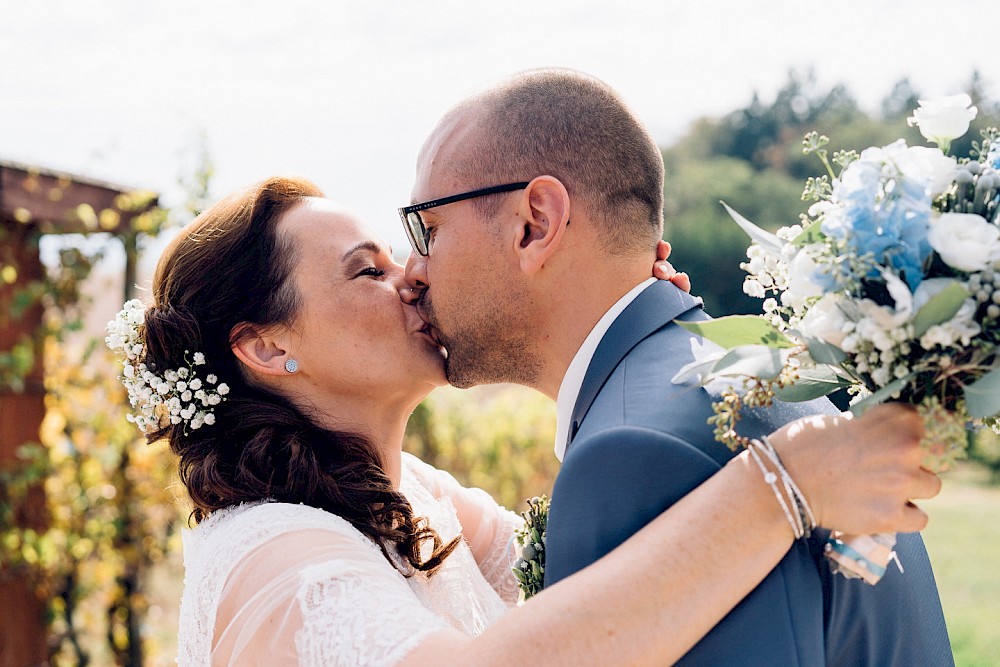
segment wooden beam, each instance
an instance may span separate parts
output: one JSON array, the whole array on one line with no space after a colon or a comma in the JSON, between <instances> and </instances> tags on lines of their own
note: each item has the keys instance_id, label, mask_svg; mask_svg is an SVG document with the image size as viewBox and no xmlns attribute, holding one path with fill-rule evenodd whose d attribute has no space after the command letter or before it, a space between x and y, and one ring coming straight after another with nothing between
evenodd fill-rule
<instances>
[{"instance_id":1,"label":"wooden beam","mask_svg":"<svg viewBox=\"0 0 1000 667\"><path fill-rule=\"evenodd\" d=\"M153 193L138 191L82 177L0 160L0 217L35 226L43 234L88 233L105 232L118 234L129 230L131 219L156 204L156 198Z\"/></svg>"}]
</instances>

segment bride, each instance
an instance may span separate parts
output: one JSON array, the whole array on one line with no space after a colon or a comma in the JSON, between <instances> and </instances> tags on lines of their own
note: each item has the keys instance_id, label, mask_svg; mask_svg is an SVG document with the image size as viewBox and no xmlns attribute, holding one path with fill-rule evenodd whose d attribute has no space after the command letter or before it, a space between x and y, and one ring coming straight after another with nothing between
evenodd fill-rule
<instances>
[{"instance_id":1,"label":"bride","mask_svg":"<svg viewBox=\"0 0 1000 667\"><path fill-rule=\"evenodd\" d=\"M442 351L427 332L403 280L403 269L361 224L304 180L275 178L223 200L203 214L172 243L158 263L149 308L132 301L109 328L109 345L125 352L124 378L134 409L133 419L151 441L168 440L194 508L195 528L185 536L185 579L179 633L179 665L339 665L648 664L676 660L762 580L790 547L793 537L786 517L757 466L743 454L607 557L516 607L518 591L510 570L512 533L519 519L479 490L461 487L452 476L400 451L404 428L413 408L435 387L445 383ZM941 482L920 467L921 422L910 409L886 405L859 419L817 417L792 423L770 438L823 525L855 533L920 530L927 517L907 500L934 496Z\"/></svg>"}]
</instances>

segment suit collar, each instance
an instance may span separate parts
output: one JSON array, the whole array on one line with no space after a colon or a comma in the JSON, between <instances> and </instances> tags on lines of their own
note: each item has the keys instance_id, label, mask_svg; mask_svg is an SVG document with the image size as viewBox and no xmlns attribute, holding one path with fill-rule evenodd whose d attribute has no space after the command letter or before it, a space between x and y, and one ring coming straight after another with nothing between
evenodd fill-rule
<instances>
[{"instance_id":1,"label":"suit collar","mask_svg":"<svg viewBox=\"0 0 1000 667\"><path fill-rule=\"evenodd\" d=\"M569 427L567 446L571 443L580 425L603 386L618 365L636 345L690 309L702 306L702 300L678 289L668 281L657 281L641 293L617 318L599 344L588 368L575 405Z\"/></svg>"}]
</instances>

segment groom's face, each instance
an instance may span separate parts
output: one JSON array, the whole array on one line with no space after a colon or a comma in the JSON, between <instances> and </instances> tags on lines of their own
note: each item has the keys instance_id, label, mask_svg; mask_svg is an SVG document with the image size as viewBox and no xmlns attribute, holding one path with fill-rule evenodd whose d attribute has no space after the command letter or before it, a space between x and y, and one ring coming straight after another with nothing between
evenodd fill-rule
<instances>
[{"instance_id":1,"label":"groom's face","mask_svg":"<svg viewBox=\"0 0 1000 667\"><path fill-rule=\"evenodd\" d=\"M448 350L446 371L449 382L460 387L499 382L513 382L529 385L536 384L539 367L529 326L531 305L512 250L513 236L505 230L516 226L518 191L489 195L495 199L492 214L487 220L471 199L421 211L421 217L430 234L428 256L412 253L405 271L411 285L425 287L417 311L433 328L434 337ZM474 126L459 118L442 124L425 144L418 161L412 201L423 202L497 184L475 182L470 175L456 173L458 151L472 143Z\"/></svg>"}]
</instances>

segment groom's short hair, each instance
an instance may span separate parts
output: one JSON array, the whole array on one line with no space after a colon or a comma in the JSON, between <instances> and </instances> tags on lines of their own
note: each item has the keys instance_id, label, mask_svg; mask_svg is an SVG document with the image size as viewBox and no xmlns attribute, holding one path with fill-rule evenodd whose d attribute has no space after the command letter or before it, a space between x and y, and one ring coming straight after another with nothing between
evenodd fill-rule
<instances>
[{"instance_id":1,"label":"groom's short hair","mask_svg":"<svg viewBox=\"0 0 1000 667\"><path fill-rule=\"evenodd\" d=\"M660 150L646 128L611 87L596 78L572 70L546 69L524 72L464 103L456 111L474 106L478 125L474 140L456 167L477 185L487 186L523 180L546 174L560 178L573 198L582 199L606 238L606 249L614 255L650 250L662 236L664 167ZM495 215L496 198L488 197L475 202L483 218Z\"/></svg>"}]
</instances>

